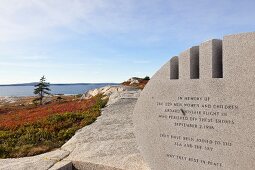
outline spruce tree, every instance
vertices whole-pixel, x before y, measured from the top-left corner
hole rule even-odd
[[[45,94],[49,95],[51,93],[48,91],[51,91],[51,89],[49,89],[50,84],[46,82],[46,79],[44,75],[43,78],[42,76],[39,83],[35,85],[34,94],[38,95],[37,101],[38,100],[40,101],[40,105],[42,105],[43,101],[43,99],[45,96]]]

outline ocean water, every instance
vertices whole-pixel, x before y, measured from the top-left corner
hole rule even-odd
[[[50,86],[51,92],[51,94],[82,94],[88,91],[89,90],[102,87],[109,85],[117,85],[115,84],[107,83],[103,84],[99,83],[101,84],[85,84],[79,85],[81,84],[60,85],[52,85]],[[29,86],[25,85],[27,86],[0,86],[0,96],[33,96],[34,86]]]

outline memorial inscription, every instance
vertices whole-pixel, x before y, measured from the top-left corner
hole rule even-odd
[[[255,169],[255,90],[254,86],[255,80],[255,33],[243,33],[245,34],[232,35],[224,37],[223,41],[219,40],[210,40],[183,52],[178,57],[174,57],[159,70],[153,77],[143,91],[137,103],[134,113],[135,134],[142,154],[149,166],[154,170],[166,170],[171,169],[176,170],[195,169],[193,170],[208,169],[216,169],[251,170]]]

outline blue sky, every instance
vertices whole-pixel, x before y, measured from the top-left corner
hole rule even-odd
[[[255,1],[251,0],[181,0],[177,1],[169,0],[0,0],[0,84],[31,82],[38,81],[43,74],[52,83],[99,82],[121,82],[133,76],[143,77],[147,75],[151,76],[166,62],[173,56],[190,47],[212,38],[221,38],[227,34],[254,31],[255,25]]]

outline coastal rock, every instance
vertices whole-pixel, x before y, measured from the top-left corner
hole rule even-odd
[[[82,99],[88,99],[95,96],[99,94],[102,94],[109,97],[109,96],[115,92],[119,92],[126,91],[127,89],[126,87],[122,86],[105,86],[107,87],[103,87],[98,89],[90,90],[84,94],[83,95],[81,98]]]
[[[121,83],[122,85],[136,88],[143,89],[150,79],[147,75],[145,78],[143,78],[133,77],[124,82]]]
[[[46,170],[53,166],[56,163],[64,158],[69,155],[69,152],[64,150],[58,149],[57,150],[43,154],[35,156],[29,157],[20,158],[14,159],[0,159],[0,169],[3,170]]]
[[[129,85],[139,84],[142,79],[137,77],[133,77],[127,80],[129,81],[126,82],[129,82]]]
[[[139,84],[139,80],[134,80],[130,82],[130,85],[137,84]]]
[[[142,80],[142,78],[134,77],[131,78],[127,80],[130,82],[134,81],[138,81]]]
[[[62,149],[70,152],[70,155],[63,160],[68,167],[68,162],[72,162],[74,167],[78,169],[90,169],[129,170],[149,170],[149,169],[143,160],[138,149],[133,131],[134,131],[132,120],[132,116],[134,107],[140,94],[141,90],[133,89],[126,89],[126,91],[113,93],[110,97],[109,102],[113,102],[103,109],[102,114],[94,123],[79,130],[67,143],[62,146]],[[56,170],[55,166],[50,170]],[[59,164],[63,165],[62,160]],[[58,167],[60,165],[55,165]]]
[[[128,98],[133,98],[135,99],[139,97],[140,95],[141,90],[135,89],[135,90],[131,88],[126,88],[126,91],[119,92],[115,92],[110,95],[109,100],[107,104],[107,106],[108,106],[117,102],[118,100]]]
[[[19,98],[20,97],[0,97],[0,103],[15,103]]]

